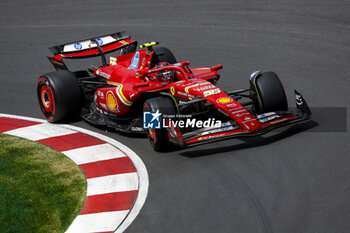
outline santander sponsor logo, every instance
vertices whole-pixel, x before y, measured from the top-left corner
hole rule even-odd
[[[105,72],[100,70],[99,68],[97,71],[96,69],[96,74],[104,78],[109,79],[110,79],[111,75]]]

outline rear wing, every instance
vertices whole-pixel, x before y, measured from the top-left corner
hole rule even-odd
[[[118,33],[109,34],[101,36],[83,40],[68,43],[51,47],[49,49],[54,56],[48,58],[53,65],[57,69],[67,69],[67,68],[62,59],[65,58],[72,58],[70,59],[79,58],[84,58],[96,56],[101,56],[104,63],[104,54],[112,52],[125,47],[128,47],[127,52],[132,52],[136,50],[137,45],[137,41],[132,40],[129,35],[124,32],[116,32]]]

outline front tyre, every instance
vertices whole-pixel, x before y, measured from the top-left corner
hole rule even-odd
[[[252,74],[250,81],[251,88],[255,102],[254,107],[256,112],[259,114],[276,111],[288,111],[288,105],[286,96],[284,88],[279,78],[276,73],[272,72],[266,72],[262,73],[256,72]]]
[[[82,97],[80,87],[78,82],[75,76],[70,71],[63,70],[45,74],[40,77],[37,84],[37,96],[40,109],[45,118],[50,122],[58,122],[67,119],[75,117],[80,113],[82,105]]]
[[[144,114],[143,114],[145,117],[145,112],[157,112],[164,114],[170,115],[174,115],[176,114],[176,110],[174,102],[168,97],[162,96],[158,96],[160,97],[157,97],[146,100],[143,106],[143,110]],[[160,129],[151,128],[145,129],[149,140],[152,146],[155,151],[163,151],[168,147],[169,143],[168,130],[162,127],[162,119],[160,116]]]

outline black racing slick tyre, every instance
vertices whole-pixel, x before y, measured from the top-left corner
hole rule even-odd
[[[255,102],[254,107],[257,113],[260,114],[268,112],[279,111],[288,111],[288,105],[286,96],[284,88],[279,78],[276,73],[272,72],[265,72],[263,73],[258,73],[251,78],[250,82],[252,91],[253,91]]]
[[[157,97],[146,100],[143,106],[143,110],[144,114],[142,115],[145,117],[145,112],[157,112],[164,114],[171,115],[175,115],[176,113],[176,108],[174,102],[168,97],[164,96],[161,96]],[[160,121],[160,129],[152,128],[145,129],[149,140],[152,146],[155,151],[164,151],[167,147],[169,144],[168,130],[164,128],[163,127],[162,122],[162,118],[161,115],[159,119]],[[144,120],[145,123],[145,118]]]
[[[167,48],[163,47],[157,47],[159,48],[154,48],[154,51],[157,56],[158,60],[158,62],[167,62],[171,64],[177,63],[177,61],[175,57],[171,51]]]
[[[40,108],[42,113],[46,119],[50,122],[58,122],[64,120],[70,119],[76,117],[80,113],[82,105],[82,96],[80,86],[76,78],[72,72],[65,70],[61,70],[55,72],[47,73],[41,76],[38,81],[37,86],[37,96]]]

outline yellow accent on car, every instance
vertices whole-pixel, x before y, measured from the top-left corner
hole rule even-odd
[[[232,101],[232,99],[228,97],[223,97],[217,100],[219,103],[228,103]]]
[[[144,45],[140,45],[140,48],[144,48],[156,45],[159,43],[157,42],[149,42],[147,43],[142,44]]]
[[[116,65],[117,63],[117,57],[114,57],[110,56],[110,60],[109,65]]]
[[[107,81],[107,83],[117,86],[121,87],[119,89],[119,93],[122,98],[126,103],[131,104],[134,102],[129,101],[124,95],[122,91],[123,85],[119,83],[110,81]]]
[[[173,101],[176,107],[177,113],[178,114],[180,115],[180,110],[179,112],[178,104],[175,98],[173,98],[175,97],[167,93],[159,93],[162,95],[169,96]]]
[[[130,44],[124,40],[121,40],[120,42],[125,45]]]
[[[257,88],[256,83],[257,78],[255,78],[254,81],[254,85],[255,91],[257,95],[258,104],[259,104],[261,111],[263,111],[263,106],[262,102],[261,97]]]
[[[207,85],[211,83],[208,82],[203,82],[205,83],[201,83],[197,84],[199,83],[186,87],[185,90],[186,91],[184,92],[189,93],[188,90],[188,89],[199,86],[203,85]]]
[[[171,94],[174,95],[175,93],[175,88],[172,86],[171,85],[170,90]]]
[[[107,96],[107,103],[109,107],[113,110],[116,110],[117,105],[116,100],[112,93],[108,93]]]

